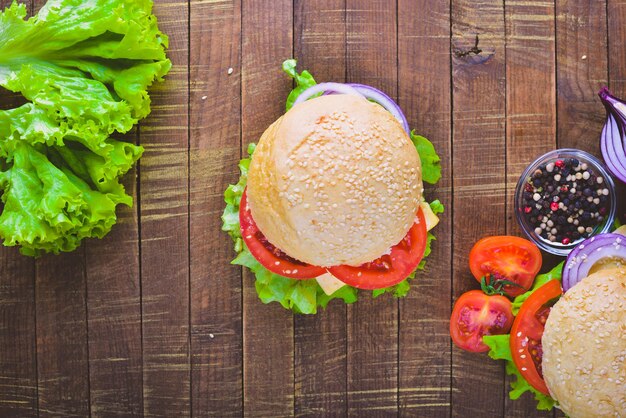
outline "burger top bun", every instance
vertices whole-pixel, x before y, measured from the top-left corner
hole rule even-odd
[[[296,105],[264,132],[255,150],[248,172],[247,195],[252,216],[268,241],[295,259],[318,266],[359,265],[377,258],[401,241],[414,222],[422,193],[421,164],[417,151],[399,122],[385,109],[358,96],[344,95],[325,95]]]
[[[572,418],[585,417],[626,417],[626,268],[602,270],[589,276],[571,288],[554,306],[550,312],[542,339],[543,351],[543,359],[542,363],[544,378],[551,394],[560,404],[563,411]]]

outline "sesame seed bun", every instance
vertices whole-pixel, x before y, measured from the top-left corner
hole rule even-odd
[[[420,159],[414,146],[399,122],[382,107],[359,97],[347,95],[325,95],[296,105],[267,129],[258,143],[249,168],[247,191],[251,213],[261,231],[271,243],[295,259],[318,266],[359,265],[377,258],[402,239],[413,224],[423,190]]]
[[[563,411],[572,418],[585,417],[626,417],[626,268],[601,270],[584,279],[569,290],[553,307],[548,318],[542,339],[543,351],[542,366],[545,380],[551,394],[560,404]]]

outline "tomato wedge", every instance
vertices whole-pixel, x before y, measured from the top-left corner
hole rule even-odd
[[[514,320],[511,301],[505,297],[500,295],[489,296],[479,290],[472,290],[463,294],[455,303],[450,321],[450,334],[453,341],[459,348],[472,352],[485,352],[490,349],[481,339],[486,335],[499,335],[508,333]]]
[[[531,286],[535,277],[541,268],[542,262],[541,252],[535,244],[523,238],[512,236],[494,236],[480,239],[471,250],[469,258],[471,272],[478,281],[487,276],[487,284],[493,285],[495,281],[504,280],[512,282],[518,286],[508,285],[501,287],[507,296],[514,297],[526,292]]]
[[[314,278],[323,274],[327,271],[324,268],[307,264],[299,261],[289,256],[281,250],[270,243],[258,228],[252,216],[247,200],[247,194],[245,189],[240,202],[239,214],[241,234],[247,247],[255,258],[260,263],[268,270],[281,276],[296,279],[307,279]]]
[[[542,375],[542,345],[541,340],[544,332],[545,324],[552,306],[556,300],[562,293],[561,285],[558,280],[550,280],[538,289],[534,291],[522,305],[511,329],[510,346],[514,363],[521,374],[535,389],[546,395],[550,395]]]
[[[399,243],[392,247],[390,253],[382,256],[375,260],[357,267],[345,265],[330,267],[329,272],[338,279],[351,286],[361,289],[381,289],[397,284],[406,278],[412,271],[416,269],[423,257],[426,246],[427,237],[426,222],[421,207],[417,214],[418,221],[414,223],[406,235]]]

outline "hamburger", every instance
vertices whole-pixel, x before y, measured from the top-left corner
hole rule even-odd
[[[547,320],[542,340],[543,350],[542,366],[544,379],[551,396],[558,401],[561,409],[571,418],[595,417],[626,417],[626,267],[601,270],[583,279],[564,294],[552,308]]]
[[[569,254],[567,260],[549,272],[538,276],[532,289],[514,299],[512,305],[515,318],[509,334],[484,336],[483,341],[490,348],[489,357],[507,360],[506,371],[517,378],[511,382],[510,398],[516,399],[526,392],[531,392],[537,401],[537,410],[549,410],[556,406],[570,417],[625,417],[626,413],[626,244],[622,228],[610,233],[600,234],[583,241]]]
[[[382,92],[369,86],[337,83],[316,83],[307,71],[295,73],[295,61],[289,60],[282,66],[298,84],[288,99],[287,112],[269,126],[256,144],[249,148],[251,157],[239,163],[242,174],[238,184],[229,186],[225,194],[227,206],[223,216],[224,228],[234,240],[238,255],[232,263],[248,267],[256,276],[255,286],[263,303],[275,301],[296,312],[313,313],[333,299],[343,299],[347,304],[356,301],[358,289],[374,291],[374,296],[388,292],[402,297],[409,289],[408,281],[430,250],[430,243],[434,238],[428,231],[437,224],[442,207],[438,200],[431,204],[425,203],[423,181],[436,182],[440,175],[439,160],[430,142],[408,130],[408,124],[397,104]]]

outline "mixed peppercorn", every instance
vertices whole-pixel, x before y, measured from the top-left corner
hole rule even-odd
[[[609,210],[609,191],[605,186],[603,177],[595,173],[592,167],[585,163],[573,158],[555,160],[541,165],[528,178],[523,191],[523,209],[526,219],[536,234],[546,240],[567,245],[590,236],[596,227],[603,222]]]

